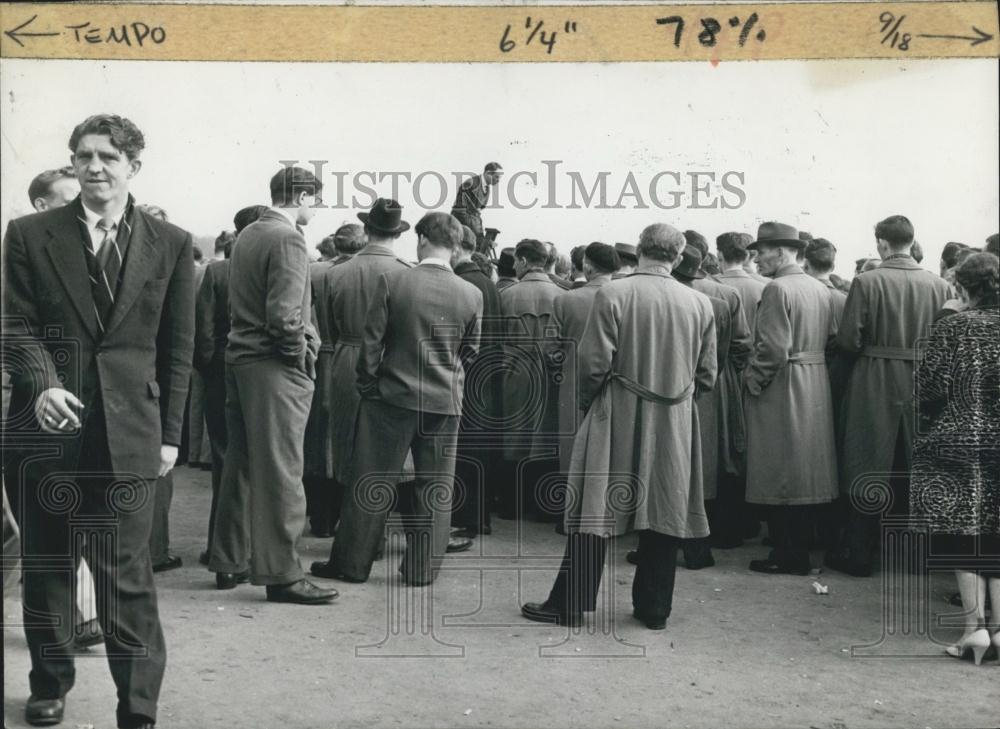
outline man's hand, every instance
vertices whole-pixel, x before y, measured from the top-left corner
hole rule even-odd
[[[80,428],[81,424],[78,414],[84,407],[83,403],[70,392],[61,388],[50,388],[43,391],[35,401],[35,411],[36,417],[43,431],[50,433],[67,433],[72,432]]]
[[[163,477],[173,469],[178,456],[178,450],[177,446],[162,444],[160,454],[160,464],[158,477]]]

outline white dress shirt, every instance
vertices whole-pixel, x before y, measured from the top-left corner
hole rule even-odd
[[[86,204],[82,204],[85,217],[84,221],[87,227],[90,236],[91,248],[96,256],[104,240],[106,232],[98,228],[98,224],[104,217],[89,209]],[[114,220],[113,226],[111,231],[111,235],[115,236],[119,225],[121,224],[125,212],[124,208],[115,215],[107,216]]]

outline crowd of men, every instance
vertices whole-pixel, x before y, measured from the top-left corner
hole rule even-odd
[[[415,224],[418,263],[403,259],[394,247],[410,226],[399,203],[384,198],[320,243],[320,261],[312,262],[302,231],[320,208],[323,182],[305,169],[284,166],[270,181],[270,204],[242,208],[216,246],[222,258],[196,267],[192,238],[157,209],[136,204],[128,186],[141,167],[142,134],[128,119],[100,114],[77,125],[70,139],[73,167],[38,176],[28,193],[38,213],[11,222],[3,242],[4,360],[12,381],[5,431],[5,485],[23,536],[25,617],[50,613],[57,621],[24,621],[32,662],[27,719],[34,726],[59,723],[74,678],[73,649],[83,641],[104,639],[118,693],[120,727],[152,726],[166,653],[157,611],[153,572],[181,564],[167,549],[170,476],[183,442],[193,373],[211,448],[212,502],[204,560],[221,590],[250,582],[274,602],[326,605],[338,596],[334,588],[308,580],[295,547],[308,522],[313,536],[333,538],[329,559],[309,566],[312,577],[364,583],[383,550],[389,512],[400,512],[408,544],[399,569],[404,585],[433,583],[446,556],[491,533],[493,517],[551,522],[566,539],[565,559],[547,599],[521,607],[526,619],[573,625],[595,607],[609,539],[635,531],[633,613],[648,629],[663,629],[671,612],[677,551],[689,570],[713,566],[712,550],[736,548],[766,525],[772,552],[748,567],[765,575],[810,573],[810,546],[822,539],[828,568],[870,576],[878,539],[877,518],[844,500],[869,474],[893,472],[902,495],[911,456],[914,345],[953,296],[947,275],[972,248],[949,242],[937,277],[913,260],[914,226],[897,214],[874,226],[879,264],[856,276],[847,294],[833,274],[836,246],[778,222],[716,236],[714,253],[703,234],[661,223],[646,226],[633,244],[592,242],[561,258],[552,244],[528,238],[490,258],[497,231],[483,228],[480,212],[503,170],[494,162],[461,189],[452,212],[427,212]],[[96,609],[73,605],[91,578],[75,574],[82,555],[101,589],[90,591]]]

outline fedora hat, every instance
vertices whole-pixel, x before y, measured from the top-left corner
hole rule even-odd
[[[701,270],[702,260],[702,252],[694,245],[688,244],[684,248],[681,254],[681,261],[671,270],[675,277],[689,280],[705,278],[705,273]]]
[[[784,246],[800,249],[805,248],[808,243],[799,238],[798,230],[793,226],[777,222],[765,222],[759,226],[756,240],[747,246],[747,250],[757,250],[760,244],[768,244]]]
[[[389,235],[394,235],[404,232],[411,227],[408,222],[401,220],[402,208],[396,200],[378,198],[370,211],[358,213],[357,217],[372,231]]]
[[[636,265],[638,262],[638,255],[636,246],[619,242],[614,244],[614,248],[618,254],[622,262],[626,265]]]

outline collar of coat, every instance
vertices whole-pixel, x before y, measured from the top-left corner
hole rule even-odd
[[[601,274],[587,281],[584,287],[600,287],[611,281],[611,272],[606,274]]]
[[[922,270],[922,268],[910,255],[896,255],[885,258],[880,265],[880,268],[895,268],[911,270]]]
[[[543,281],[548,283],[552,283],[547,274],[543,272],[532,271],[525,274],[520,280],[521,282],[530,281]]]
[[[737,268],[724,271],[718,274],[718,277],[723,278],[732,278],[737,277],[746,278],[750,278],[749,274],[741,268]]]
[[[800,265],[796,263],[789,263],[781,266],[776,270],[772,277],[773,278],[777,278],[790,275],[797,275],[801,274],[804,275],[804,271]]]
[[[386,255],[395,257],[396,255],[392,248],[381,244],[373,243],[369,243],[360,251],[355,255]]]

